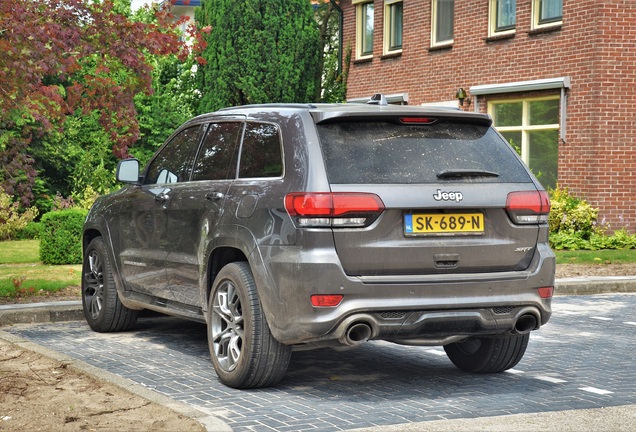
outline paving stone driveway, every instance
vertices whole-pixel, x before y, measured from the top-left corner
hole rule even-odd
[[[498,375],[473,375],[460,372],[449,361],[441,348],[407,347],[381,342],[370,342],[354,350],[338,351],[327,349],[294,353],[287,376],[277,388],[242,391],[227,388],[217,381],[208,355],[205,326],[171,318],[141,318],[135,331],[115,334],[96,334],[81,322],[12,326],[4,330],[139,383],[222,419],[236,431],[296,431],[305,430],[334,431],[384,425],[444,419],[464,418],[636,404],[636,336],[636,295],[624,294],[554,298],[554,317],[546,327],[532,335],[528,350],[522,362],[513,370]]]

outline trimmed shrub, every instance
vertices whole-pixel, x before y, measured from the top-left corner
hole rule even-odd
[[[567,188],[551,190],[551,210],[549,218],[550,234],[550,244],[553,249],[560,250],[589,250],[612,249],[636,249],[636,234],[629,234],[624,227],[616,231],[611,235],[605,234],[604,230],[610,227],[602,223],[597,225],[598,209],[592,207],[584,200],[570,195]]]
[[[555,233],[575,233],[582,238],[588,240],[593,233],[597,231],[596,222],[598,215],[598,209],[592,207],[584,200],[570,195],[567,188],[560,188],[551,191],[551,209],[549,217],[550,232]]]
[[[13,237],[14,240],[28,240],[39,239],[41,234],[42,228],[42,224],[38,222],[29,222],[24,228],[17,231]]]
[[[82,261],[82,250],[81,237],[83,224],[88,212],[80,209],[69,209],[65,210],[57,211],[47,213],[43,216],[41,221],[43,226],[40,242],[40,260],[45,264],[59,265],[64,264],[80,264]]]
[[[38,213],[37,208],[33,207],[29,208],[24,211],[20,211],[19,203],[13,201],[13,196],[6,193],[0,187],[0,240],[5,240],[13,238],[17,232],[26,227],[29,222],[32,222]]]

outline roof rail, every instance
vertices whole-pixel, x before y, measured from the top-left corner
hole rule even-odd
[[[378,105],[388,105],[387,99],[386,98],[383,94],[379,93],[373,95],[367,103],[367,104]]]

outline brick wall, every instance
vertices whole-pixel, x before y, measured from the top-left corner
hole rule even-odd
[[[627,225],[631,232],[636,231],[636,145],[632,142],[636,134],[636,2],[632,0],[563,0],[563,26],[553,31],[531,31],[531,0],[517,0],[517,25],[514,37],[500,39],[488,38],[488,0],[460,0],[455,2],[455,28],[453,48],[430,50],[431,18],[431,0],[404,0],[404,27],[402,56],[382,59],[383,0],[375,0],[375,18],[374,51],[372,61],[355,62],[355,11],[350,0],[341,0],[344,13],[344,45],[353,49],[348,82],[348,98],[363,97],[376,93],[408,93],[410,105],[453,100],[458,87],[468,89],[474,85],[494,84],[570,76],[572,87],[568,90],[566,141],[559,143],[559,183],[600,209],[600,218],[605,218],[614,229]],[[504,94],[479,98],[480,111],[486,112],[486,100],[512,98],[520,95]],[[463,108],[472,110],[475,104]]]

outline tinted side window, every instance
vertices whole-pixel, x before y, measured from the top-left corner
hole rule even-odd
[[[188,181],[193,161],[194,155],[200,139],[200,125],[183,130],[170,141],[152,161],[146,175],[145,184],[174,183]]]
[[[381,122],[351,122],[317,125],[329,181],[335,184],[391,184],[436,183],[441,180],[436,176],[446,170],[477,170],[493,172],[499,175],[469,178],[470,182],[530,182],[530,177],[522,164],[505,141],[491,128],[481,125],[440,121],[431,125],[403,125]]]
[[[280,136],[276,125],[260,123],[247,123],[241,154],[239,177],[246,178],[279,177],[283,176],[283,168]]]
[[[238,122],[228,122],[224,123],[212,123],[210,124],[194,167],[192,180],[212,180],[231,179],[235,178],[236,166],[236,155],[238,148],[237,144],[239,140],[241,131],[242,123]]]

